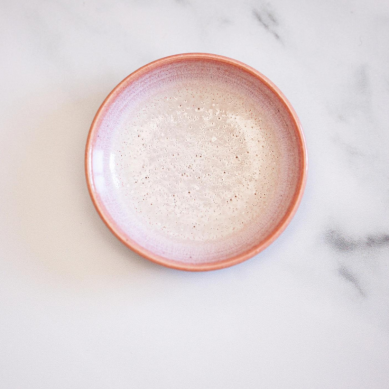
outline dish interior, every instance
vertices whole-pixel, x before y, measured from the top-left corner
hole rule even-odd
[[[137,76],[128,79],[116,89],[98,115],[92,140],[91,171],[96,200],[101,210],[123,239],[161,257],[184,263],[206,263],[225,260],[245,253],[271,235],[285,216],[298,189],[301,177],[302,155],[295,122],[286,106],[269,86],[249,72],[231,64],[208,60],[184,60],[138,72]]]

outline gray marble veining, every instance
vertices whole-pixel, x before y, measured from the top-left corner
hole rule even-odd
[[[253,10],[253,14],[255,18],[262,27],[272,35],[273,35],[275,39],[283,43],[282,39],[276,31],[278,24],[279,24],[277,20],[271,11],[264,9],[262,11],[258,11],[258,10],[254,8]]]

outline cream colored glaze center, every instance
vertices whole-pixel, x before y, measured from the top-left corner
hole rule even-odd
[[[111,158],[115,185],[121,188],[122,203],[126,205],[142,224],[159,233],[178,240],[207,241],[222,239],[241,231],[258,219],[266,210],[276,191],[280,157],[270,120],[266,120],[266,112],[233,88],[215,81],[200,85],[192,81],[182,81],[171,87],[167,86],[138,103],[135,116],[129,115],[120,121],[114,148],[118,152]]]

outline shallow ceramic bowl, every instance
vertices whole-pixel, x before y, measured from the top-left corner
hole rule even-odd
[[[291,105],[276,86],[253,68],[229,58],[208,54],[182,54],[161,59],[144,66],[127,77],[106,98],[93,120],[86,146],[86,174],[89,191],[96,209],[107,226],[125,245],[149,260],[172,268],[195,271],[219,269],[239,263],[255,255],[272,243],[287,226],[299,205],[306,180],[307,162],[305,145],[300,123]]]

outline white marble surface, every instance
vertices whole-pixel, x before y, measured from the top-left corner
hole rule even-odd
[[[0,387],[9,389],[62,388],[204,388],[389,389],[389,156],[389,3],[384,1],[216,1],[194,0],[168,1],[2,1],[0,16],[0,146],[1,154],[0,180]],[[258,69],[278,85],[296,108],[305,129],[311,166],[306,192],[298,213],[282,237],[260,255],[240,265],[220,271],[193,274],[163,268],[142,259],[118,242],[101,222],[88,197],[83,171],[84,145],[92,117],[105,96],[123,78],[137,68],[157,58],[180,52],[210,52],[233,57]]]

